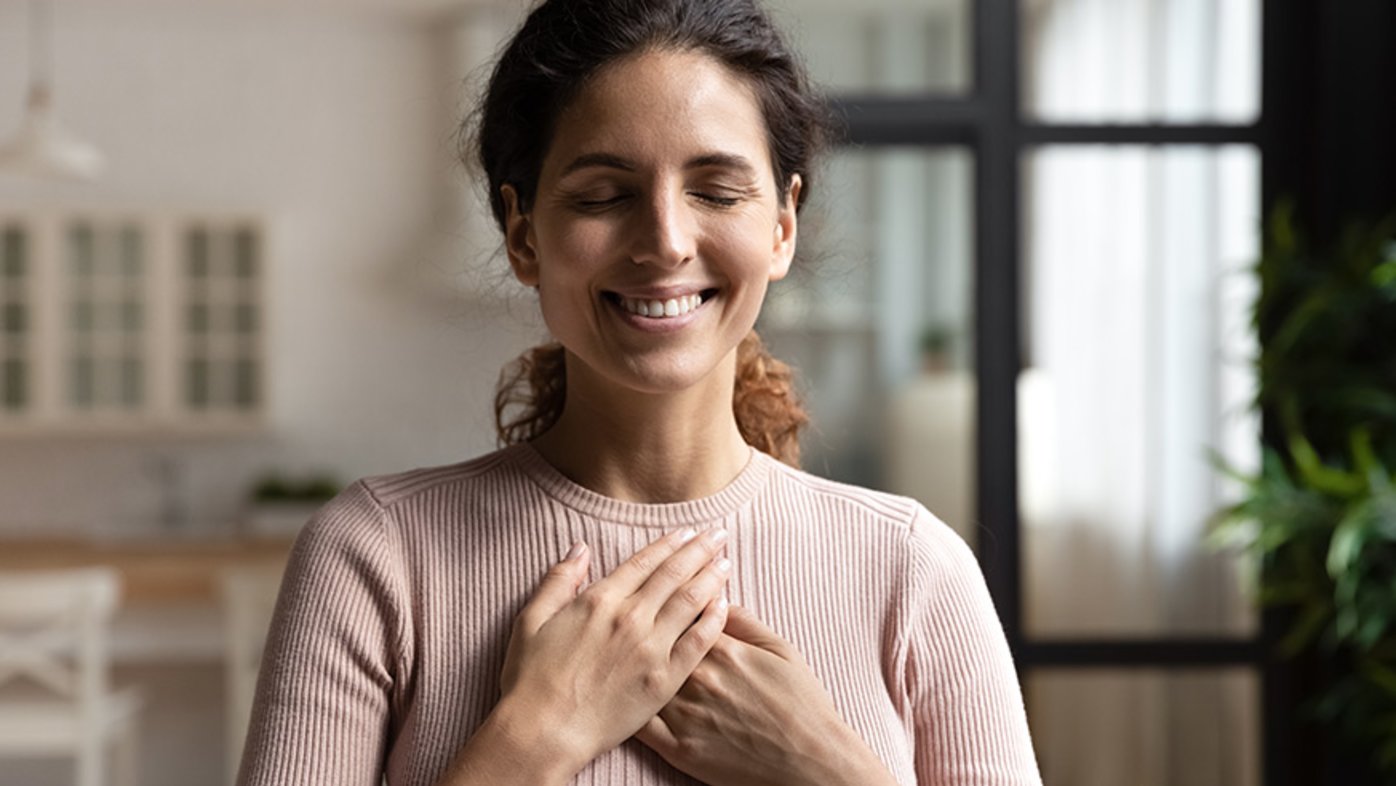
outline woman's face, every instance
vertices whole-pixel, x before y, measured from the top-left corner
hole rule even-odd
[[[768,283],[786,275],[795,249],[797,177],[784,200],[778,197],[758,101],[747,84],[716,61],[699,53],[663,51],[629,57],[601,69],[562,114],[544,163],[530,214],[520,214],[511,187],[503,189],[508,212],[506,246],[516,276],[527,286],[537,286],[543,315],[551,334],[586,368],[568,371],[595,374],[610,383],[653,394],[685,390],[706,381],[730,381],[735,372],[735,348],[755,323]]]

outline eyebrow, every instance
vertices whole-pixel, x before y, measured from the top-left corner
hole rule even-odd
[[[686,161],[684,165],[684,169],[696,169],[710,167],[717,167],[735,170],[750,176],[755,176],[756,169],[746,157],[736,154],[715,152],[697,156]],[[609,153],[598,152],[580,155],[565,167],[560,176],[564,177],[578,170],[593,167],[611,168],[633,173],[638,167],[634,162],[621,156]]]

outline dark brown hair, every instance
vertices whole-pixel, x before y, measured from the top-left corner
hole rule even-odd
[[[795,208],[801,209],[813,187],[814,163],[827,142],[830,124],[826,106],[810,84],[803,66],[756,0],[546,0],[532,11],[496,63],[479,113],[472,153],[485,176],[492,213],[503,231],[507,214],[500,187],[508,183],[517,192],[520,211],[528,212],[533,201],[541,168],[559,116],[592,75],[609,63],[650,50],[696,51],[710,56],[749,82],[759,99],[778,197],[785,199],[795,174],[803,179]],[[809,420],[794,388],[792,369],[769,355],[754,331],[740,344],[733,404],[739,428],[746,442],[788,463],[798,465],[798,429]],[[559,345],[551,344],[532,349],[503,370],[496,398],[496,419],[501,444],[511,444],[537,436],[556,423],[565,401],[565,354]]]

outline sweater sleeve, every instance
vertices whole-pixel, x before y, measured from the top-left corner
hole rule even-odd
[[[288,562],[262,659],[250,727],[238,780],[239,786],[378,786],[384,770],[392,710],[407,638],[404,629],[407,605],[398,554],[390,545],[383,511],[365,485],[359,481],[324,506],[300,532]]]
[[[913,715],[917,780],[919,786],[1040,786],[1041,780],[1031,742],[1022,695],[1006,638],[976,559],[959,535],[919,505],[911,525],[905,616],[907,622],[905,684]]]

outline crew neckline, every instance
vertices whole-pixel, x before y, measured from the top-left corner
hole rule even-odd
[[[585,515],[632,526],[662,529],[710,522],[724,517],[746,505],[765,484],[769,475],[773,458],[754,448],[745,466],[731,482],[713,494],[697,499],[671,503],[645,503],[621,500],[603,495],[577,483],[563,474],[543,457],[531,443],[521,442],[506,448],[506,452],[518,467],[546,493],[563,504]]]

